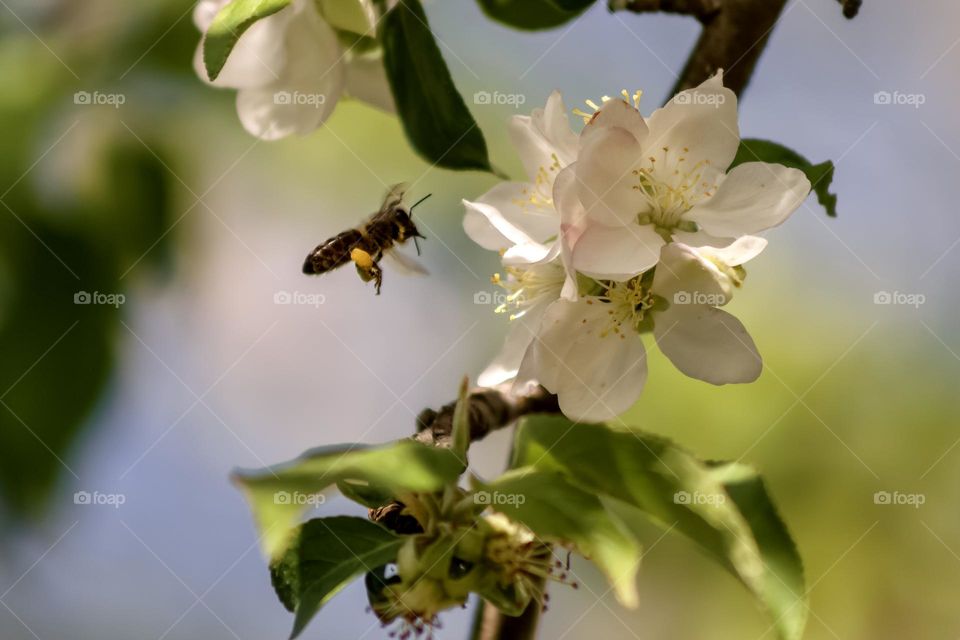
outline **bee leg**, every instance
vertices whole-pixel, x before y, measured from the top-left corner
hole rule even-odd
[[[379,263],[383,256],[383,251],[378,251],[376,255],[372,260],[372,263],[370,269],[370,273],[375,282],[376,295],[380,295],[380,291],[382,284],[382,270]]]
[[[383,276],[382,275],[382,270],[375,261],[370,271],[375,283],[376,295],[380,295],[380,288],[381,290]]]
[[[379,295],[382,282],[382,270],[377,262],[382,256],[382,252],[378,252],[375,257],[363,249],[358,248],[354,248],[351,252],[350,256],[356,267],[358,274],[364,282],[369,282],[371,279],[375,281],[377,295]]]

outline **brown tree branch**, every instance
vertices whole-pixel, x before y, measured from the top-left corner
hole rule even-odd
[[[535,413],[559,413],[558,398],[542,387],[538,387],[528,395],[514,395],[506,389],[482,388],[473,390],[469,395],[468,420],[471,443],[481,440],[492,432],[511,425],[524,415]],[[452,428],[454,411],[457,403],[453,401],[437,410],[425,409],[417,417],[417,433],[412,438],[429,446],[452,447]],[[395,502],[368,510],[368,518],[400,534],[418,533],[422,531],[418,522],[404,511],[404,504]]]
[[[724,84],[739,96],[745,89],[774,27],[786,4],[786,0],[722,0],[722,7],[708,20],[675,85],[673,93],[695,87],[713,75],[720,69],[724,69]]]
[[[843,15],[848,19],[854,18],[858,13],[862,3],[862,0],[837,0],[842,5]]]
[[[542,386],[528,394],[520,396],[512,394],[506,389],[476,389],[469,394],[468,419],[471,442],[479,441],[494,431],[512,424],[525,415],[536,413],[559,413],[558,397],[549,393]],[[512,617],[504,615],[495,607],[482,600],[473,637],[479,640],[531,640],[535,637],[540,615],[540,604],[532,601],[520,616]],[[425,444],[441,447],[451,447],[453,417],[456,401],[443,405],[438,411],[424,409],[417,418],[417,433],[413,438]],[[368,518],[400,534],[413,534],[422,532],[422,528],[414,517],[404,512],[404,505],[398,501],[368,511]]]
[[[507,426],[526,414],[535,413],[559,413],[558,397],[539,387],[529,394],[520,396],[512,394],[506,389],[496,389],[482,388],[473,390],[469,397],[468,423],[470,427],[470,442],[480,441],[491,432]],[[426,409],[420,413],[417,419],[417,434],[413,437],[421,443],[444,447],[450,446],[453,416],[456,401],[446,404],[438,411]]]
[[[725,84],[739,96],[745,89],[773,29],[786,4],[786,0],[609,0],[610,10],[627,10],[635,13],[658,12],[678,13],[695,17],[705,26],[679,77],[671,94],[695,87],[723,68]],[[836,0],[842,7],[844,16],[850,19],[857,15],[863,0]]]

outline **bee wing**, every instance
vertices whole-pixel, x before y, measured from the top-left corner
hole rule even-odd
[[[384,253],[383,257],[384,261],[393,266],[398,272],[410,275],[426,275],[429,273],[425,267],[412,257],[408,256],[397,250],[391,250]]]
[[[403,200],[407,185],[404,183],[399,183],[392,186],[385,196],[380,211],[390,211],[401,205]]]

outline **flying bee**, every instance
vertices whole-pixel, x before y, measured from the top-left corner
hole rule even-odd
[[[412,210],[431,195],[426,196],[407,209],[403,206],[404,186],[399,184],[389,190],[379,210],[375,213],[360,227],[342,232],[317,246],[307,257],[303,265],[303,272],[309,275],[326,273],[352,261],[362,281],[375,281],[376,295],[380,294],[383,276],[380,261],[386,257],[391,259],[401,270],[417,273],[426,273],[422,266],[415,261],[394,250],[394,246],[402,244],[412,237],[419,256],[418,238],[426,238],[418,230],[412,219]]]

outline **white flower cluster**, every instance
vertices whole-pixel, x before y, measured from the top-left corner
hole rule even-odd
[[[748,161],[728,171],[740,144],[736,94],[723,86],[721,72],[698,87],[681,93],[646,119],[639,111],[639,95],[605,100],[586,121],[579,136],[571,130],[560,95],[554,91],[544,108],[513,119],[509,130],[531,181],[499,183],[475,202],[466,202],[465,231],[480,246],[501,252],[506,277],[494,280],[510,292],[501,310],[510,312],[511,324],[504,348],[479,379],[485,387],[514,379],[516,384],[539,383],[558,396],[561,410],[572,419],[597,421],[615,417],[634,405],[647,379],[646,350],[641,336],[650,333],[660,349],[683,374],[715,384],[752,382],[759,376],[763,362],[750,335],[736,318],[722,309],[746,276],[742,265],[762,252],[768,241],[751,235],[782,223],[804,201],[811,187],[803,172],[776,164]]]
[[[362,53],[356,44],[344,48],[337,34],[351,34],[354,39],[373,36],[377,18],[371,0],[294,0],[287,7],[254,23],[241,35],[216,79],[210,82],[204,65],[202,41],[196,52],[193,64],[197,74],[204,81],[216,87],[237,89],[237,111],[242,125],[251,134],[265,140],[274,140],[293,134],[307,134],[319,127],[331,114],[342,95],[354,97],[387,111],[393,111],[393,105],[379,51]],[[200,0],[193,12],[194,24],[205,34],[222,8],[230,4],[230,0]]]

